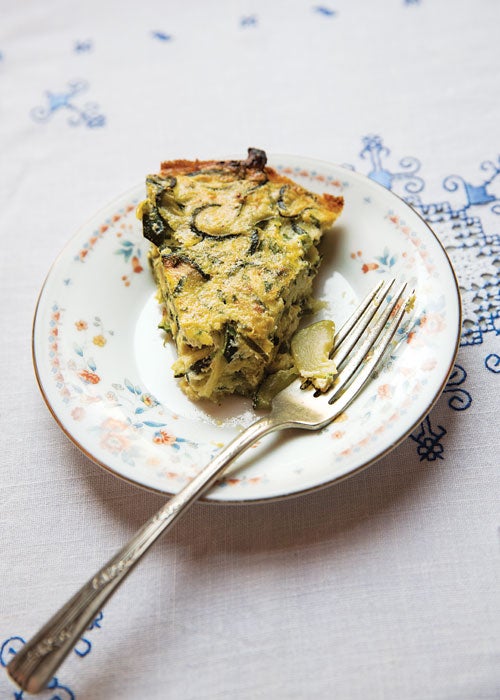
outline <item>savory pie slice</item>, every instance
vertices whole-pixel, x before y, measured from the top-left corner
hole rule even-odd
[[[342,210],[344,199],[327,194],[319,195],[308,191],[266,166],[266,154],[261,150],[249,149],[247,159],[240,161],[195,161],[179,160],[162,163],[159,174],[146,177],[147,199],[138,206],[138,217],[142,219],[144,236],[151,241],[150,258],[164,311],[163,327],[175,341],[178,357],[172,369],[188,397],[217,399],[226,394],[253,395],[266,374],[291,364],[290,341],[302,315],[312,309],[312,284],[320,262],[317,245],[323,233],[330,228]]]

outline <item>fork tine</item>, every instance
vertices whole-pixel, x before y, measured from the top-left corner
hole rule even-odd
[[[391,341],[400,325],[408,303],[413,295],[409,295],[404,301],[382,333],[377,342],[366,363],[358,374],[340,398],[335,404],[338,409],[337,415],[343,411],[354,400],[378,365]],[[329,403],[333,403],[330,398]]]
[[[339,373],[333,394],[330,395],[329,404],[333,403],[338,395],[344,388],[363,363],[366,362],[363,371],[367,365],[372,364],[370,359],[367,363],[366,358],[370,352],[375,353],[382,342],[376,345],[377,340],[381,335],[384,340],[392,330],[388,343],[394,334],[405,310],[408,300],[407,298],[397,311],[393,319],[388,323],[390,318],[397,306],[407,287],[406,282],[394,295],[380,314],[371,325],[367,325],[368,330],[363,336],[361,341],[350,356],[348,361]],[[392,322],[397,318],[399,323],[396,325]]]
[[[350,353],[360,338],[375,314],[395,283],[394,279],[387,282],[381,281],[363,300],[356,310],[344,324],[335,336],[334,341],[334,349],[331,357],[335,360],[338,368]]]

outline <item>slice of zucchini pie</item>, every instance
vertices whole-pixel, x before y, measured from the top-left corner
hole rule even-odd
[[[146,178],[147,198],[138,207],[137,216],[142,219],[144,236],[151,242],[150,260],[164,310],[162,326],[172,337],[176,345],[178,357],[172,368],[184,392],[192,399],[208,398],[216,401],[226,394],[253,396],[265,376],[291,365],[290,342],[302,315],[313,309],[312,284],[320,263],[317,245],[323,233],[332,226],[343,207],[343,198],[312,193],[266,166],[266,153],[250,148],[246,160],[216,161],[198,161],[178,160],[162,163],[160,172]]]

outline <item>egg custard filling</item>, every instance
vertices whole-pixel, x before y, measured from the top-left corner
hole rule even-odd
[[[196,161],[178,160],[162,163],[160,172],[146,178],[147,198],[138,206],[137,215],[142,220],[144,236],[151,242],[150,260],[163,310],[162,327],[176,343],[177,359],[172,368],[184,392],[193,400],[206,398],[216,401],[229,394],[254,396],[264,378],[293,364],[289,345],[302,316],[313,309],[312,284],[321,262],[317,246],[322,236],[332,225],[342,211],[344,198],[310,192],[266,165],[266,154],[261,150],[249,149],[247,159],[239,161]]]

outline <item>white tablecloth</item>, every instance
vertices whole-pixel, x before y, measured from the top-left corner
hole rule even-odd
[[[320,492],[276,504],[237,507],[200,504],[150,553],[84,636],[42,697],[121,700],[301,698],[356,700],[492,700],[500,697],[499,531],[499,461],[498,426],[500,371],[498,276],[500,216],[498,1],[392,0],[385,2],[330,0],[322,4],[286,0],[125,2],[0,1],[0,177],[2,376],[0,515],[0,662],[4,666],[21,645],[161,504],[162,498],[116,479],[89,461],[63,435],[46,408],[36,386],[31,357],[31,323],[39,290],[54,258],[80,224],[101,207],[156,169],[161,159],[245,154],[248,146],[347,164],[413,201],[447,247],[460,281],[464,311],[462,342],[450,382],[429,416],[398,449],[359,475]],[[25,697],[1,673],[0,696],[9,699]]]

